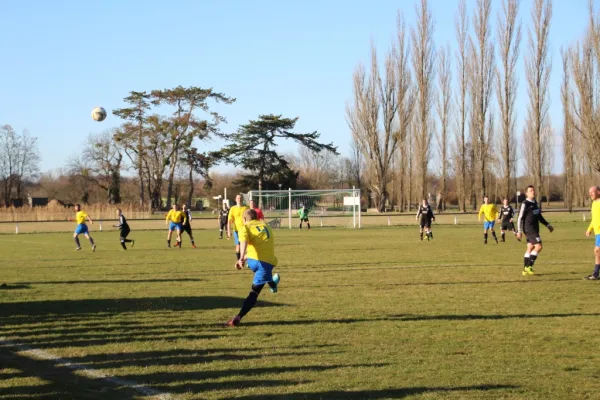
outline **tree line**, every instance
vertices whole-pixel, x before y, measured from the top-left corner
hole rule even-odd
[[[459,210],[475,207],[484,194],[513,199],[517,190],[517,166],[521,160],[525,174],[545,198],[550,198],[550,178],[553,161],[554,133],[549,113],[549,84],[552,62],[549,52],[549,37],[552,15],[552,0],[533,0],[523,57],[520,52],[523,33],[519,0],[503,0],[496,16],[496,30],[491,29],[492,0],[477,0],[474,9],[469,11],[464,0],[460,1],[455,16],[454,53],[447,43],[437,49],[434,40],[434,19],[428,0],[419,0],[415,6],[416,24],[408,27],[400,11],[397,20],[396,37],[382,61],[372,45],[369,67],[359,63],[353,77],[353,98],[347,103],[347,119],[353,142],[362,158],[369,189],[374,192],[378,210],[382,211],[390,201],[397,204],[400,210],[409,209],[432,189],[432,175],[437,176],[444,209],[451,182]],[[600,143],[600,109],[597,102],[600,46],[598,20],[591,1],[589,7],[590,20],[582,41],[563,51],[564,82],[562,99],[565,116],[564,139],[565,174],[563,191],[566,207],[574,205],[574,192],[593,171],[600,171],[597,153]],[[517,136],[515,105],[520,64],[523,68],[529,98],[521,137]],[[430,162],[433,155],[437,156],[437,171],[432,171]],[[391,184],[396,195],[390,199]]]

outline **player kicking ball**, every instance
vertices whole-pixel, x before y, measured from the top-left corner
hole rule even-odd
[[[539,254],[543,248],[542,241],[539,232],[539,224],[540,222],[546,226],[551,233],[554,229],[551,225],[542,215],[542,211],[535,198],[535,187],[531,185],[526,188],[526,199],[521,206],[518,218],[518,228],[517,239],[520,240],[524,231],[527,239],[527,249],[524,258],[524,268],[522,272],[522,276],[529,275],[534,275],[533,266]]]
[[[226,326],[233,327],[238,326],[243,318],[253,307],[256,303],[259,295],[266,283],[274,294],[277,292],[280,279],[278,274],[272,274],[273,268],[277,265],[278,261],[274,251],[274,241],[273,232],[270,226],[262,221],[257,220],[257,214],[255,210],[251,209],[246,209],[243,214],[244,225],[238,231],[240,246],[240,258],[235,265],[236,269],[242,270],[246,262],[250,270],[254,273],[254,277],[250,292],[248,296],[244,301],[238,314],[226,323]]]
[[[418,221],[420,217],[420,240],[423,241],[423,235],[424,229],[426,234],[427,240],[433,239],[433,235],[431,229],[431,224],[435,219],[432,209],[428,203],[426,199],[423,199],[422,204],[419,208],[416,217]]]
[[[85,221],[89,221],[93,225],[93,221],[86,212],[82,211],[80,204],[76,204],[74,208],[76,212],[76,217],[77,226],[74,233],[73,237],[75,242],[77,246],[75,250],[77,251],[81,250],[80,242],[78,237],[81,233],[88,239],[92,247],[93,253],[96,249],[96,245],[93,239],[89,234],[88,228]]]

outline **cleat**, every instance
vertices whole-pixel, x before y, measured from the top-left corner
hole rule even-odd
[[[528,267],[526,268],[527,274],[528,275],[534,275],[534,271],[532,267]]]
[[[277,273],[273,275],[272,283],[273,282],[276,284],[275,288],[270,288],[271,292],[273,293],[277,293],[278,289],[278,287],[277,287],[280,281],[280,277]]]
[[[169,244],[168,243],[167,248],[171,248],[171,245]]]
[[[93,244],[92,247],[92,252],[95,252],[96,248],[96,244]]]
[[[131,247],[134,247],[135,242],[133,239],[131,242]]]
[[[78,247],[74,250],[77,251],[79,251],[83,248],[79,247]]]
[[[235,316],[235,317],[228,321],[225,325],[228,327],[235,327],[239,325],[241,321],[241,319],[239,316]]]
[[[525,267],[522,272],[522,276],[526,276],[527,274],[527,270]]]
[[[484,244],[487,244],[487,240],[484,240]]]
[[[586,280],[599,280],[599,278],[593,275],[589,275],[589,276],[583,278]]]
[[[192,244],[192,246],[194,249],[197,248],[195,244]]]

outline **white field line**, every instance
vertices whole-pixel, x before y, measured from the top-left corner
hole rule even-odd
[[[76,371],[89,378],[100,379],[114,386],[120,386],[133,389],[145,396],[148,396],[158,400],[171,400],[175,398],[172,395],[137,383],[133,381],[116,378],[105,373],[100,370],[92,369],[80,364],[74,363],[69,360],[39,349],[33,349],[25,345],[17,343],[0,336],[0,346],[9,347],[18,350],[18,353],[28,356],[35,359],[52,361],[58,366],[67,368],[71,370]]]

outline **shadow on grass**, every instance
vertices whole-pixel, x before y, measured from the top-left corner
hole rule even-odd
[[[63,300],[57,300],[3,303],[0,309],[0,318],[25,317],[55,318],[52,316],[84,316],[105,313],[113,314],[152,311],[183,311],[206,310],[236,308],[241,306],[243,298],[220,296],[204,296],[188,297],[166,297],[144,298]],[[283,305],[260,300],[259,307],[266,307],[283,306]]]
[[[402,314],[370,319],[352,318],[324,320],[288,320],[256,322],[245,322],[239,327],[248,326],[285,325],[302,325],[325,324],[344,324],[363,323],[387,321],[412,322],[427,321],[457,321],[482,320],[528,319],[551,318],[588,317],[599,317],[600,313],[566,313],[562,314],[556,313],[551,314],[518,314],[496,315],[480,315],[476,314],[454,315],[420,315]]]
[[[125,283],[129,284],[136,283],[161,283],[184,282],[199,282],[203,281],[202,279],[188,278],[170,279],[166,278],[162,279],[158,278],[156,279],[148,279],[116,280],[112,279],[102,280],[76,280],[54,281],[46,281],[24,282],[20,282],[15,284],[18,285],[34,285],[41,285],[50,284],[54,285],[65,284],[69,285],[74,284],[104,284]]]
[[[30,285],[25,283],[17,283],[7,284],[5,283],[0,285],[0,290],[12,290],[29,289],[30,287]]]
[[[518,386],[489,384],[491,385],[481,385],[457,387],[419,387],[376,390],[354,391],[338,391],[316,392],[298,392],[289,394],[277,395],[258,395],[230,397],[225,399],[258,400],[263,400],[271,399],[273,400],[312,399],[318,400],[327,399],[399,399],[415,395],[431,393],[445,393],[449,395],[454,392],[466,392],[477,391],[484,392],[497,390],[518,389]]]

